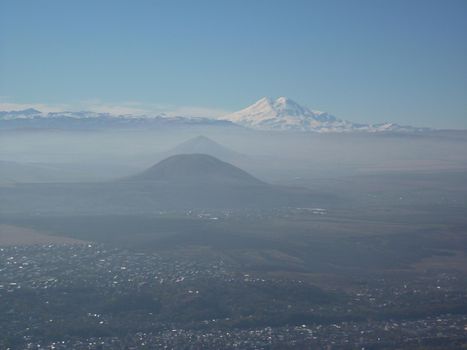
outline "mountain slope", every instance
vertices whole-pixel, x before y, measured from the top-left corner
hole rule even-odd
[[[206,154],[182,154],[180,155],[175,155],[163,160],[150,168],[139,174],[128,178],[127,181],[145,181],[156,182],[174,186],[178,185],[189,186],[194,186],[205,185],[212,186],[216,185],[229,186],[233,185],[238,186],[262,186],[266,184],[244,171],[228,163]]]
[[[315,111],[303,106],[288,98],[284,97],[273,99],[265,97],[248,107],[239,111],[220,117],[219,120],[229,121],[247,127],[259,130],[276,130],[324,132],[351,132],[355,131],[366,132],[411,132],[425,130],[411,127],[400,126],[392,123],[376,124],[359,124],[336,118],[336,117],[325,112]]]
[[[334,123],[338,120],[335,117],[323,112],[315,112],[299,105],[295,102],[284,97],[274,100],[264,97],[252,105],[244,109],[220,118],[223,120],[228,120],[249,127],[259,129],[305,130],[307,130],[311,127],[318,127],[325,123]]]

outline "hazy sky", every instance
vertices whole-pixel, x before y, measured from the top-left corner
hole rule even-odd
[[[242,108],[264,96],[287,96],[310,108],[327,111],[342,118],[359,122],[375,122],[390,121],[407,124],[441,127],[467,128],[467,0],[432,0],[311,1],[285,0],[281,1],[237,0],[196,1],[94,0],[67,1],[61,0],[0,0],[0,105],[4,108],[26,104],[43,105],[44,109],[62,108],[124,111],[171,110],[181,113],[213,115]]]

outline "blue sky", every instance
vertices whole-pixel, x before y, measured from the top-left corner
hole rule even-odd
[[[285,1],[237,0],[198,1],[94,0],[67,1],[59,0],[0,0],[0,107],[9,108],[31,105],[52,109],[88,109],[118,111],[171,111],[175,113],[214,115],[243,108],[264,96],[287,96],[310,108],[327,111],[342,118],[358,122],[377,122],[390,121],[407,124],[448,128],[467,128],[467,0],[367,0]]]

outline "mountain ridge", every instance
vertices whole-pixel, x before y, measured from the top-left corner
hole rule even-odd
[[[112,128],[116,129],[176,127],[179,126],[205,126],[228,127],[238,127],[231,122],[203,117],[175,116],[168,116],[164,114],[150,115],[140,115],[101,113],[86,111],[79,111],[75,112],[69,111],[43,113],[35,109],[26,109],[15,111],[0,111],[0,130],[31,129],[40,129],[87,130]]]
[[[155,128],[182,126],[190,127],[195,126],[209,126],[233,128],[244,128],[262,131],[283,131],[329,133],[420,133],[435,130],[428,128],[420,128],[389,123],[369,124],[355,123],[335,116],[329,113],[310,109],[301,105],[289,98],[283,96],[276,99],[264,97],[247,107],[235,112],[215,118],[182,116],[168,116],[164,114],[148,115],[116,114],[87,111],[68,111],[43,113],[33,108],[15,111],[0,111],[0,130],[8,130],[25,128],[36,129],[54,128],[59,129],[93,129],[118,128],[122,129],[141,128]]]

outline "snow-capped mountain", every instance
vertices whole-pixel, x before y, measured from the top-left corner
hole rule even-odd
[[[369,132],[400,132],[409,131],[413,132],[422,130],[417,128],[402,126],[393,123],[375,124],[359,124],[340,119],[328,113],[319,111],[315,111],[303,106],[288,98],[282,97],[275,99],[264,97],[252,105],[239,111],[221,117],[218,119],[229,121],[247,127],[259,130],[278,130],[320,132],[324,133],[329,132],[350,132],[354,131]]]
[[[154,115],[118,115],[107,113],[98,113],[90,111],[68,111],[43,113],[35,109],[25,109],[27,110],[9,111],[0,111],[0,129],[88,129],[93,129],[116,128],[120,129],[135,128],[151,128],[172,127],[209,126],[232,127],[237,126],[231,122],[208,118],[177,116],[168,116],[164,114]]]

